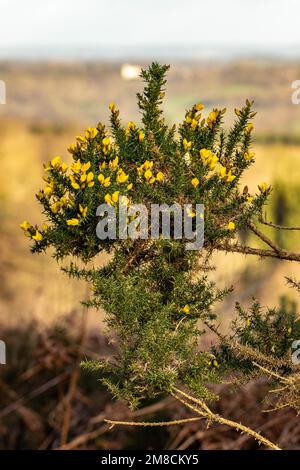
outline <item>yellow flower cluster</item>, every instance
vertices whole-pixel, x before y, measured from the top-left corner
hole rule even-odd
[[[77,216],[77,218],[73,218],[69,219],[66,221],[68,226],[76,226],[80,224],[80,219],[84,219],[87,215],[88,208],[81,205],[79,205],[79,212]]]
[[[204,148],[199,151],[201,160],[204,166],[209,168],[210,170],[214,170],[219,161],[219,160],[216,154],[214,154],[211,150]],[[232,174],[230,170],[227,172],[227,170],[225,166],[219,164],[218,168],[218,172],[219,176],[227,182],[232,182],[236,177],[236,176]],[[196,177],[191,180],[191,184],[192,184],[194,188],[197,188],[199,184],[199,180]]]
[[[218,172],[220,177],[226,180],[226,182],[232,182],[236,177],[236,176],[232,174],[230,170],[227,173],[227,168],[222,165],[220,165]]]
[[[106,203],[107,204],[112,205],[116,204],[119,200],[119,191],[115,191],[112,195],[108,193],[108,194],[105,195],[104,199]]]
[[[70,174],[69,177],[71,184],[74,189],[83,189],[86,187],[93,187],[94,185],[94,176],[93,172],[87,172],[90,168],[91,164],[90,162],[85,163],[81,163],[80,159],[73,163],[71,167],[73,174]]]
[[[43,238],[42,232],[37,229],[37,228],[32,226],[29,222],[25,220],[20,225],[20,227],[23,231],[25,235],[26,236],[36,241],[41,241]],[[47,228],[48,228],[46,224],[43,224],[43,230],[47,230]]]
[[[77,142],[80,144],[84,144],[89,141],[93,140],[97,135],[99,131],[94,127],[91,127],[87,128],[84,134],[84,136],[78,135],[76,137]],[[75,149],[76,151],[76,146],[73,144],[71,144],[71,145],[68,149],[70,153],[74,153]]]
[[[129,121],[127,125],[127,129],[126,127],[125,132],[126,137],[128,137],[130,135],[131,131],[136,129],[136,126],[134,122],[133,121]]]
[[[69,205],[73,205],[73,202],[70,198],[69,200],[64,196],[61,197],[61,198],[51,204],[50,208],[52,212],[52,213],[57,214],[61,211],[60,210],[68,206]]]
[[[269,188],[268,184],[265,182],[263,182],[258,185],[259,190],[263,193],[267,192],[267,191]]]
[[[206,120],[208,128],[212,128],[213,126],[216,122],[219,115],[219,111],[218,110],[214,110],[210,112]]]
[[[53,169],[55,169],[60,171],[63,173],[65,173],[67,171],[68,167],[66,163],[65,162],[61,162],[61,157],[59,156],[55,156],[55,158],[54,156],[46,167],[45,165],[45,171],[50,171]]]
[[[184,138],[183,141],[183,146],[185,150],[190,150],[191,146],[192,146],[192,142],[186,140],[188,139]]]
[[[137,168],[138,175],[141,176],[143,175],[145,179],[149,184],[153,184],[155,181],[162,182],[163,182],[165,178],[164,174],[160,171],[154,177],[153,170],[153,161],[150,161],[146,160],[143,164],[138,167]]]
[[[103,163],[99,165],[100,171],[104,170],[108,167],[111,171],[116,171],[116,182],[120,184],[123,184],[128,182],[129,175],[125,173],[123,169],[119,167],[119,157],[117,156],[107,164],[104,161]],[[111,176],[106,176],[102,173],[101,172],[98,176],[98,180],[101,186],[108,187],[111,185]],[[132,183],[127,185],[127,189],[131,189],[132,187]]]
[[[107,177],[106,177],[101,173],[100,173],[97,178],[101,186],[105,187],[109,187],[111,185],[111,181],[109,176]]]
[[[204,148],[199,151],[202,162],[205,166],[209,166],[209,167],[212,171],[215,167],[219,159],[218,158],[214,153],[207,149]]]
[[[198,127],[199,122],[201,118],[201,114],[199,113],[198,112],[202,110],[204,107],[202,103],[198,103],[198,104],[194,106],[192,110],[187,113],[185,117],[185,123],[190,125],[191,129],[194,130]],[[204,122],[201,123],[204,124]]]
[[[110,138],[107,136],[102,139],[102,148],[104,155],[107,155],[111,150],[112,146]]]
[[[117,182],[123,184],[121,183],[126,183],[128,180],[128,175],[120,168],[117,173],[116,180]]]

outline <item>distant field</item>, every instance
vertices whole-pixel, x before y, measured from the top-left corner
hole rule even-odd
[[[107,119],[107,104],[114,99],[120,108],[125,120],[138,119],[138,111],[134,94],[143,85],[136,80],[130,81],[124,80],[120,74],[121,64],[92,62],[88,63],[63,62],[39,63],[20,63],[0,62],[0,79],[5,81],[7,86],[7,105],[1,107],[0,118],[20,118],[38,127],[44,124],[55,126],[58,131],[63,126],[72,123],[85,125]],[[257,112],[257,133],[278,136],[287,135],[299,140],[300,128],[300,107],[291,103],[292,82],[300,78],[300,64],[296,62],[281,62],[246,60],[237,62],[211,63],[173,64],[168,75],[169,80],[165,106],[168,118],[178,120],[183,115],[183,110],[201,99],[209,109],[214,106],[228,107],[228,118],[230,123],[234,107],[241,106],[246,97],[254,99]]]

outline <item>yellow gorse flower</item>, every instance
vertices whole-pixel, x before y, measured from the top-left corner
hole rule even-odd
[[[97,131],[99,130],[93,127],[90,127],[86,129],[85,134],[86,139],[87,139],[91,140],[95,138],[99,131]]]
[[[263,193],[267,191],[268,187],[267,183],[265,182],[263,182],[258,185],[259,190]]]
[[[197,187],[199,184],[199,179],[197,178],[193,178],[191,182],[191,183],[195,189],[196,187],[197,189]]]
[[[195,109],[198,111],[200,111],[204,109],[204,105],[200,102],[195,105]]]
[[[194,211],[189,208],[186,209],[186,210],[188,217],[194,218],[196,215],[195,211]]]
[[[231,221],[229,222],[227,227],[229,231],[234,231],[235,229],[235,223]]]
[[[61,205],[60,201],[58,201],[54,202],[50,207],[50,210],[55,214],[57,214],[61,209]]]
[[[183,313],[188,314],[190,312],[190,308],[188,304],[186,304],[182,309]]]
[[[103,146],[107,147],[108,146],[111,144],[110,139],[110,138],[106,136],[106,137],[103,138],[102,141]]]
[[[250,160],[254,159],[255,155],[255,153],[251,151],[246,151],[248,152],[245,152],[243,156],[245,160]]]
[[[118,202],[119,196],[119,191],[115,191],[112,195],[111,198],[114,203]]]
[[[153,167],[153,161],[150,161],[146,160],[143,164],[138,167],[137,168],[138,175],[140,175],[140,176],[148,170],[151,170]],[[149,177],[149,179],[152,175],[152,171],[151,174]],[[147,174],[148,176],[148,173]]]
[[[77,146],[75,144],[71,144],[67,149],[68,152],[72,154],[75,154],[77,150]]]
[[[135,123],[133,121],[129,121],[127,126],[129,130],[134,130],[136,127]]]
[[[198,125],[198,120],[194,118],[194,119],[191,120],[191,127],[194,131]]]
[[[81,172],[85,173],[86,172],[90,169],[91,165],[91,164],[90,160],[88,163],[87,161],[84,165],[83,163],[81,167]]]
[[[235,175],[231,174],[231,172],[230,170],[227,174],[226,179],[227,182],[232,182],[236,177]]]
[[[207,124],[208,127],[210,128],[215,124],[218,117],[218,112],[215,110],[214,110],[210,112],[206,120]]]
[[[71,218],[73,219],[68,219],[67,221],[67,225],[70,226],[75,226],[79,225],[79,220],[76,218]]]
[[[78,159],[78,160],[74,162],[71,166],[71,170],[76,174],[80,172],[81,170],[82,165],[80,159]]]
[[[78,135],[77,137],[76,135],[76,140],[81,143],[85,143],[86,142],[86,138],[80,135]]]
[[[88,207],[84,207],[81,205],[79,205],[79,207],[80,215],[84,218],[86,217],[88,209]]]
[[[102,174],[99,174],[98,176],[98,180],[101,185],[105,187],[109,187],[111,183],[110,178],[111,177],[106,177]]]
[[[116,181],[119,183],[123,183],[127,182],[128,178],[128,175],[121,169],[120,169],[117,174]]]
[[[33,239],[36,241],[41,241],[43,238],[42,234],[37,230],[36,229],[35,235],[32,236],[32,240]]]
[[[158,172],[156,176],[156,180],[159,182],[163,182],[164,180],[164,174],[162,172]]]
[[[94,180],[93,182],[94,176],[93,172],[89,172],[87,175],[86,182],[88,187],[93,187],[94,185]]]
[[[24,221],[20,224],[20,228],[24,231],[28,231],[28,230],[31,226],[31,225],[28,221]]]
[[[79,189],[80,187],[80,186],[75,180],[73,175],[69,175],[70,183],[71,181],[71,186],[75,189]]]
[[[219,172],[220,177],[223,178],[226,176],[226,167],[225,167],[222,165],[220,165]]]
[[[220,177],[225,179],[227,183],[228,182],[231,182],[237,177],[231,173],[231,170],[229,170],[228,173],[226,167],[223,166],[223,165],[220,165],[218,172]]]
[[[104,198],[104,199],[107,204],[111,205],[112,201],[111,196],[110,194],[106,194]]]
[[[68,201],[67,201],[66,197],[62,196],[64,197],[61,197],[59,201],[61,206],[61,208],[63,208],[67,206],[68,205]]]
[[[140,131],[139,134],[138,138],[139,136],[139,141],[142,142],[144,140],[145,136],[144,132]]]
[[[248,124],[245,129],[245,133],[248,133],[249,134],[253,131],[254,127],[253,123],[248,123]]]
[[[209,166],[209,167],[212,171],[215,167],[219,159],[218,158],[212,151],[204,148],[199,151],[202,162],[205,166]]]
[[[60,156],[55,156],[57,157],[52,158],[50,164],[51,162],[51,167],[57,169],[61,168],[60,167],[60,160],[61,162]]]
[[[68,166],[64,161],[61,165],[61,169],[62,173],[66,173],[67,169],[68,171]]]
[[[153,175],[151,170],[149,169],[145,171],[144,176],[146,180],[150,180],[151,179]]]
[[[53,193],[54,189],[54,183],[55,182],[51,181],[48,183],[47,184],[44,189],[44,194],[45,192],[46,196],[50,197]]]
[[[119,164],[119,158],[117,155],[114,159],[109,162],[109,168],[113,170],[116,170],[118,168]]]
[[[111,149],[111,141],[109,137],[107,136],[102,139],[103,149],[103,153],[106,155]]]
[[[189,150],[191,148],[192,144],[192,142],[186,140],[188,139],[184,138],[182,144],[183,142],[183,146],[185,150]]]

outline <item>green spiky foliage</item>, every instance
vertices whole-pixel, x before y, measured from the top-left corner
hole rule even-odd
[[[256,370],[252,362],[256,362],[264,366],[272,366],[286,374],[292,372],[291,350],[293,342],[300,337],[300,323],[297,308],[297,304],[286,297],[281,297],[279,307],[264,309],[257,300],[253,300],[252,306],[248,309],[244,309],[238,302],[236,305],[236,316],[231,325],[231,333],[221,343],[217,348],[212,348],[219,362],[228,370],[239,370],[246,374]]]
[[[253,113],[252,103],[247,100],[243,109],[235,110],[236,120],[227,135],[221,126],[225,110],[214,109],[204,117],[203,105],[199,103],[186,111],[183,121],[178,128],[166,125],[161,108],[168,67],[154,63],[140,74],[146,84],[143,93],[137,95],[141,118],[140,126],[130,121],[126,127],[121,122],[116,104],[110,103],[110,128],[99,123],[96,128],[89,128],[68,149],[72,156],[72,163],[66,166],[59,157],[53,158],[46,167],[46,186],[37,195],[47,222],[41,229],[24,221],[22,227],[26,235],[33,240],[32,251],[40,253],[51,246],[58,261],[71,255],[87,264],[82,268],[73,263],[64,269],[71,276],[82,278],[91,283],[93,296],[87,303],[105,310],[107,324],[117,343],[117,353],[112,359],[100,364],[85,364],[92,369],[101,369],[102,380],[117,398],[125,399],[133,406],[138,406],[142,401],[171,391],[175,385],[184,385],[197,396],[205,399],[213,396],[205,384],[221,380],[220,366],[212,354],[199,350],[199,338],[203,333],[199,323],[214,320],[214,304],[224,298],[229,289],[220,290],[206,278],[205,265],[217,243],[234,241],[237,229],[244,229],[261,211],[271,190],[265,183],[258,186],[256,194],[250,195],[247,188],[240,188],[241,177],[254,160],[254,154],[250,151]],[[185,250],[185,240],[165,239],[153,240],[99,240],[96,235],[96,209],[103,201],[115,206],[122,200],[124,204],[142,203],[149,207],[153,203],[205,204],[205,243],[201,252]],[[98,254],[110,252],[110,261],[103,267],[97,267]]]

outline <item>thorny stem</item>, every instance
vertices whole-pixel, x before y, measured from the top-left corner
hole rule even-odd
[[[223,243],[219,243],[214,246],[214,248],[220,251],[232,252],[236,252],[241,253],[246,255],[250,254],[262,257],[269,257],[286,260],[292,261],[296,261],[300,262],[300,253],[291,252],[281,249],[279,251],[264,249],[260,249],[247,246],[243,246],[236,243],[235,244]]]
[[[145,422],[123,421],[119,421],[104,419],[105,423],[111,424],[112,427],[116,425],[131,426],[153,427],[158,426],[167,426],[176,425],[199,420],[203,418],[207,419],[208,421],[215,422],[229,426],[242,433],[251,436],[260,443],[273,450],[282,450],[277,446],[259,433],[241,424],[225,418],[217,414],[212,412],[209,408],[203,401],[192,396],[175,387],[171,393],[171,394],[176,400],[180,402],[186,407],[190,409],[201,417],[195,417],[178,420],[162,422]],[[194,405],[190,403],[190,402],[196,403]]]
[[[274,223],[270,221],[265,220],[262,215],[258,218],[259,222],[265,225],[276,229],[283,230],[300,231],[300,227],[290,226],[284,226],[277,224]]]
[[[256,235],[265,243],[270,247],[276,252],[279,253],[281,250],[281,248],[279,247],[271,240],[264,234],[251,222],[250,221],[249,226],[250,230]]]
[[[291,382],[290,380],[286,378],[281,376],[273,371],[270,370],[266,368],[255,362],[252,362],[254,366],[258,367],[260,369],[268,375],[271,376],[275,377],[281,381],[282,382],[284,382],[290,384]]]
[[[138,426],[147,427],[164,426],[168,426],[182,424],[184,423],[197,421],[203,419],[200,417],[195,417],[191,418],[186,418],[184,419],[161,422],[146,422],[124,421],[118,421],[106,419],[104,419],[105,422],[112,425],[112,426],[117,425]]]
[[[189,400],[197,404],[199,406],[194,406],[184,399],[172,392],[172,396],[183,404],[187,407],[195,412],[199,415],[204,417],[211,421],[217,422],[231,427],[242,433],[245,433],[251,436],[260,443],[273,450],[282,450],[278,446],[270,441],[259,433],[241,424],[225,418],[219,415],[212,412],[203,401],[197,399],[187,394],[176,388],[174,388],[177,392],[184,396]],[[200,406],[200,409],[197,407]]]

